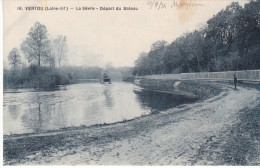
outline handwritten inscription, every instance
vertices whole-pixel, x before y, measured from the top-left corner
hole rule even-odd
[[[159,9],[167,8],[167,2],[163,1],[150,0],[147,2],[147,6],[148,5],[150,9],[156,9],[161,10]]]
[[[186,9],[202,6],[204,6],[204,4],[195,2],[191,0],[185,1],[179,1],[173,0],[175,1],[163,0],[148,0],[147,3],[148,7],[152,10],[153,9],[160,10],[170,8],[182,8]]]

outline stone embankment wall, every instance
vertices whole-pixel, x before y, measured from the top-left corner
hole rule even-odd
[[[150,79],[144,78],[140,79],[136,79],[134,83],[145,89],[150,90],[164,92],[175,94],[182,95],[192,98],[194,98],[205,99],[213,96],[220,92],[220,87],[213,83],[203,82],[205,81],[186,80],[166,79]]]
[[[212,82],[207,81],[228,82],[233,85],[234,74],[237,76],[238,82],[245,83],[253,83],[260,84],[260,70],[246,70],[244,71],[235,71],[215,72],[211,72],[189,73],[173,74],[151,75],[135,77],[134,83],[146,89],[159,91],[170,92],[174,94],[179,94],[192,97],[196,97],[204,99],[213,95],[221,91],[220,85]]]

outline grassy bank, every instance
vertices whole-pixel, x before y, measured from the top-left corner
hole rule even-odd
[[[4,80],[3,78],[4,84],[4,88],[27,88],[44,89],[51,88],[57,85],[64,85],[72,83],[75,81],[75,77],[71,73],[54,68],[52,69],[46,67],[42,67],[38,68],[37,66],[29,66],[31,67],[14,70],[4,70]]]

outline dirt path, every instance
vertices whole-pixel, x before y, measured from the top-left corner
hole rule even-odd
[[[4,160],[5,165],[58,165],[62,164],[71,165],[136,165],[260,165],[260,131],[259,133],[260,123],[259,107],[260,101],[260,91],[256,89],[240,87],[238,90],[234,90],[230,87],[226,85],[220,94],[204,101],[193,104],[188,104],[156,114],[117,124],[74,130],[67,130],[38,135],[26,135],[15,137],[10,136],[4,138]]]

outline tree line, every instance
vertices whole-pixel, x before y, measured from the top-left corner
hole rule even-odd
[[[153,43],[149,52],[147,53],[144,52],[140,54],[138,58],[135,62],[133,73],[135,75],[146,75],[170,73],[202,72],[224,71],[233,70],[231,71],[241,70],[260,69],[260,0],[255,0],[248,3],[243,7],[236,2],[233,2],[224,9],[207,21],[206,25],[202,28],[186,34],[176,39],[170,44],[163,40]]]
[[[46,26],[41,24],[37,21],[32,28],[30,30],[25,40],[21,43],[20,48],[23,53],[28,61],[32,65],[37,65],[39,69],[41,67],[43,63],[46,64],[44,65],[49,64],[50,68],[55,68],[57,62],[59,67],[60,67],[61,62],[65,60],[67,55],[68,50],[67,37],[65,36],[59,35],[56,39],[52,40],[49,40]],[[19,49],[15,48],[13,48],[10,52],[8,56],[9,63],[12,64],[12,65],[15,70],[20,63],[21,65],[21,55]]]
[[[11,70],[4,70],[4,87],[23,87],[46,88],[51,87],[55,85],[66,84],[70,83],[73,78],[70,73],[64,73],[60,68],[62,61],[66,60],[68,51],[67,37],[60,35],[56,38],[52,40],[49,39],[47,30],[46,26],[38,22],[37,21],[28,33],[26,38],[21,42],[20,49],[14,48],[10,51],[8,56],[8,60],[12,67]],[[22,60],[21,51],[30,65],[27,68],[26,63],[22,63]]]
[[[62,66],[61,67],[61,63],[67,59],[68,50],[68,46],[67,37],[60,35],[56,38],[52,40],[48,37],[48,34],[46,26],[38,22],[37,21],[29,31],[26,37],[22,42],[19,49],[18,48],[14,48],[9,52],[8,59],[11,69],[4,69],[4,78],[3,80],[4,84],[4,88],[16,88],[27,87],[38,89],[49,89],[57,85],[63,85],[77,82],[77,79],[99,79],[101,74],[105,71],[105,69],[109,71],[112,78],[115,79],[120,79],[125,76],[131,76],[132,72],[131,68],[127,67],[116,68],[108,66],[104,69],[96,66],[88,67]],[[22,62],[22,56],[22,52],[29,65],[29,66]]]

